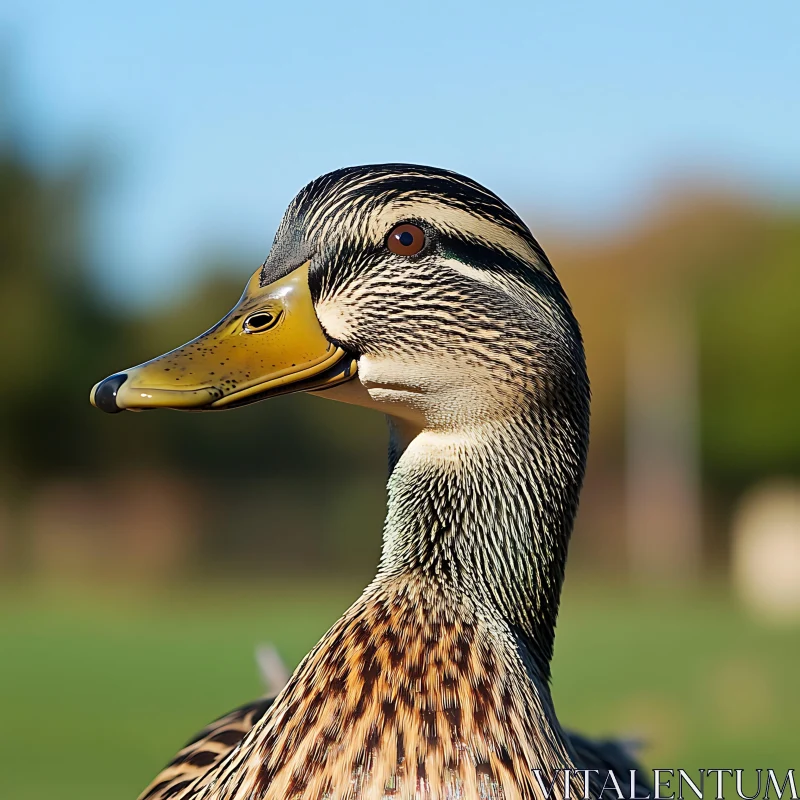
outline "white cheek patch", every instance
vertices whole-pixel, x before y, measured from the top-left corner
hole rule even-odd
[[[436,365],[422,355],[410,360],[397,354],[390,358],[378,358],[366,355],[362,356],[359,362],[359,376],[370,392],[382,393],[392,389],[421,393],[437,390],[432,376],[436,374]]]
[[[404,357],[402,353],[393,353],[391,357],[363,355],[359,358],[358,377],[374,400],[386,402],[397,402],[401,396],[435,391],[441,388],[435,380],[438,370],[434,359],[416,353],[414,357]],[[317,316],[323,328],[328,336],[339,341],[347,341],[358,326],[355,309],[348,303],[340,297],[320,301],[316,307]]]
[[[329,299],[320,301],[315,308],[318,319],[324,330],[329,337],[341,341],[347,340],[353,327],[352,312],[344,302]]]

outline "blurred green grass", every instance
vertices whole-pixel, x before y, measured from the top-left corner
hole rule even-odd
[[[293,666],[358,594],[357,584],[289,583],[249,589],[180,587],[172,591],[6,588],[0,595],[0,796],[17,800],[105,800],[134,797],[190,735],[214,717],[262,692],[253,656],[255,645],[270,640]],[[560,621],[554,672],[555,703],[563,724],[589,733],[639,735],[649,742],[642,755],[648,767],[797,769],[800,738],[796,722],[800,708],[797,666],[800,655],[800,632],[796,629],[770,629],[748,619],[722,591],[637,591],[585,584],[576,578],[568,588]]]

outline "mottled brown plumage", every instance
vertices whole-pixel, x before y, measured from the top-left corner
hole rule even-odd
[[[376,583],[331,630],[317,649],[304,661],[278,699],[215,778],[217,785],[206,789],[202,780],[193,789],[199,797],[321,798],[347,785],[355,797],[426,793],[443,775],[448,796],[534,797],[533,785],[520,789],[516,779],[527,763],[546,763],[551,753],[560,749],[557,741],[542,741],[534,720],[546,710],[513,654],[513,643],[481,616],[480,610],[452,604],[438,587],[404,582]]]

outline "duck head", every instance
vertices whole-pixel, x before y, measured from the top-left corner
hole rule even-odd
[[[580,334],[566,297],[544,253],[520,218],[494,194],[468,178],[440,169],[392,164],[341,169],[311,182],[291,201],[266,262],[251,278],[238,304],[218,324],[187,344],[147,362],[112,375],[92,388],[91,402],[105,412],[159,408],[191,410],[230,409],[288,392],[303,391],[383,410],[400,424],[417,428],[452,429],[520,413],[526,407],[559,404],[583,427],[588,411],[588,392]]]
[[[223,320],[195,340],[164,355],[106,378],[92,389],[92,403],[106,412],[159,408],[206,410],[228,409],[288,392],[302,391],[381,410],[390,418],[390,475],[383,550],[376,580],[419,579],[443,587],[448,596],[466,598],[497,615],[543,677],[548,673],[567,549],[584,471],[588,443],[589,390],[580,331],[561,286],[547,258],[522,220],[497,196],[470,179],[439,169],[394,164],[343,169],[310,182],[289,205],[266,262],[251,278],[239,303]]]

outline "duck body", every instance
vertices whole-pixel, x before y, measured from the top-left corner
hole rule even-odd
[[[140,407],[219,408],[299,389],[384,411],[390,426],[388,501],[381,560],[373,583],[305,658],[274,701],[251,704],[208,727],[143,793],[146,800],[331,800],[385,798],[561,798],[568,792],[557,771],[588,770],[582,780],[599,793],[603,770],[634,768],[623,752],[566,734],[559,725],[549,693],[550,663],[569,538],[577,507],[588,445],[589,391],[580,332],[564,292],[538,243],[513,211],[488,190],[456,173],[403,164],[344,169],[311,182],[291,203],[269,256],[230,315],[193,343],[98,384],[92,402],[108,411]],[[222,379],[202,373],[208,352],[239,364]],[[572,797],[583,793],[584,782],[572,784]]]

